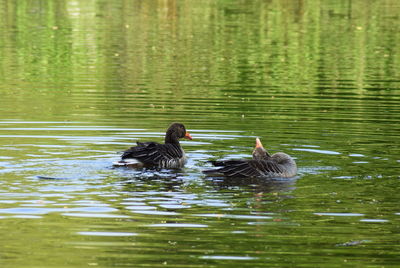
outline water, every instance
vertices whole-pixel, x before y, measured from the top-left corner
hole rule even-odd
[[[0,263],[2,267],[260,267],[264,266],[351,267],[389,267],[399,265],[399,189],[400,141],[399,2],[394,1],[194,1],[11,1],[0,1],[0,97],[0,178]],[[181,142],[190,159],[183,170],[137,170],[113,168],[111,163],[119,159],[119,153],[138,140],[162,141],[166,127],[173,121],[183,122],[195,139]],[[203,176],[201,170],[209,168],[208,160],[250,157],[257,136],[271,152],[284,151],[295,158],[299,168],[299,175],[290,179],[211,179]]]

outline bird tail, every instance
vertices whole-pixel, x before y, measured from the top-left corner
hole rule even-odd
[[[215,166],[225,166],[225,162],[223,161],[208,161],[208,163],[210,163]]]
[[[212,174],[216,172],[216,169],[209,169],[207,170],[203,170],[202,173],[207,174]]]
[[[202,173],[206,175],[208,177],[223,177],[224,175],[225,174],[221,173],[219,168],[215,169],[213,169],[203,170]]]

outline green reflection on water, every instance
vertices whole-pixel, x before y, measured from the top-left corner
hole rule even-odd
[[[167,109],[160,116],[179,110],[191,110],[192,102],[188,97],[206,97],[205,101],[214,98],[219,104],[228,97],[235,101],[245,98],[260,96],[274,97],[277,93],[308,94],[315,96],[321,94],[374,96],[387,95],[398,98],[393,90],[398,89],[399,39],[398,5],[396,1],[331,1],[320,3],[305,1],[254,1],[250,3],[238,1],[204,1],[200,4],[193,1],[144,2],[140,1],[58,1],[21,2],[3,1],[3,6],[1,28],[3,37],[1,45],[2,93],[8,95],[8,103],[17,103],[21,113],[62,116],[72,110],[76,110],[79,118],[89,113],[94,117],[120,111],[128,112],[131,116],[144,111],[155,112],[149,104]],[[234,108],[244,113],[252,105],[235,103]],[[11,106],[5,106],[3,114],[10,110]]]

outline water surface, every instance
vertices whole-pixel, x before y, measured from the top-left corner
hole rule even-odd
[[[396,267],[399,262],[399,226],[400,104],[399,1],[129,1],[4,1],[0,2],[0,94],[1,98],[0,113],[0,230],[0,263],[2,267],[257,267],[267,266],[342,267]],[[112,162],[119,159],[119,153],[139,140],[162,141],[166,127],[176,121],[184,123],[193,136],[193,141],[181,141],[190,159],[183,170],[135,170],[112,167]],[[225,179],[206,178],[200,171],[210,167],[209,160],[250,157],[257,136],[271,153],[283,151],[295,157],[299,170],[298,176],[290,179]]]

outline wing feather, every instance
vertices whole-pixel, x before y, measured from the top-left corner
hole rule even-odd
[[[161,144],[154,142],[137,142],[137,146],[132,147],[124,152],[121,156],[122,160],[129,158],[133,158],[136,159],[144,164],[149,165],[158,165],[162,161],[167,161],[175,159],[179,159],[183,157],[185,152],[181,149],[179,145],[171,144]]]
[[[279,174],[283,174],[282,168],[279,164],[271,160],[230,160],[226,161],[211,161],[212,165],[219,167],[219,168],[202,171],[206,174],[211,174],[216,175],[221,174],[228,177],[254,177],[267,176]]]
[[[216,166],[217,166],[221,167],[217,169],[207,170],[203,171],[204,173],[209,174],[223,174],[224,176],[231,177],[253,177],[260,176],[260,173],[258,169],[252,164],[253,160],[231,160],[227,161],[215,161],[211,162]]]

